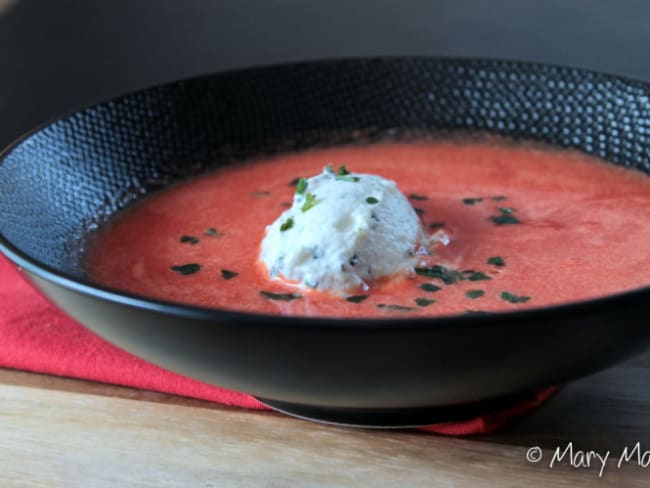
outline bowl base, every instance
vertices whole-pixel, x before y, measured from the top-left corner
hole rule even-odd
[[[298,418],[327,424],[350,427],[369,428],[403,428],[420,427],[430,425],[464,421],[508,409],[531,398],[531,394],[520,394],[495,398],[479,402],[444,406],[378,409],[366,408],[343,408],[298,404],[255,397],[259,401],[273,410]]]

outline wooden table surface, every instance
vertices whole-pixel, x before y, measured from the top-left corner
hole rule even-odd
[[[564,387],[539,410],[511,421],[498,435],[453,438],[412,431],[357,430],[320,425],[269,412],[252,412],[170,395],[17,371],[0,370],[0,487],[105,487],[176,486],[180,487],[265,486],[275,487],[398,486],[561,486],[650,486],[650,353]],[[575,464],[581,460],[579,451],[592,450],[602,456],[611,453],[601,479],[599,460],[593,457],[590,468],[571,467],[568,454],[552,467],[550,463],[558,447],[563,452],[572,442]],[[626,446],[631,453],[638,441],[641,467],[636,455],[618,468],[619,459]],[[526,460],[527,450],[535,445],[543,449],[541,462],[533,463]]]

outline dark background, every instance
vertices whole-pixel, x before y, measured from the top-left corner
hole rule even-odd
[[[423,55],[480,56],[532,60],[585,67],[650,80],[650,1],[638,0],[437,0],[112,0],[19,0],[0,16],[0,147],[38,123],[63,112],[145,86],[202,73],[266,63],[345,56],[418,54]]]

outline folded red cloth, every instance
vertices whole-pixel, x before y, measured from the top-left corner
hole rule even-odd
[[[47,301],[28,284],[5,258],[0,255],[0,355],[0,367],[11,368],[109,383],[163,392],[252,409],[268,409],[249,395],[206,384],[163,369],[136,357],[110,344],[69,318]],[[504,411],[466,421],[428,426],[424,430],[447,435],[466,435],[492,432],[500,428],[510,417],[530,411],[545,401],[555,389],[549,388],[539,392],[528,400]]]

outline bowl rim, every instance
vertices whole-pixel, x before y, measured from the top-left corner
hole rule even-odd
[[[600,311],[620,307],[643,298],[650,298],[650,284],[598,297],[582,300],[515,310],[471,314],[463,313],[417,317],[362,317],[354,318],[319,316],[267,314],[200,306],[179,302],[161,300],[92,283],[59,271],[33,258],[16,246],[0,231],[0,251],[21,271],[26,271],[32,275],[71,291],[116,304],[181,318],[216,322],[224,324],[230,321],[237,322],[237,326],[255,325],[264,322],[296,328],[353,328],[386,330],[395,327],[401,330],[464,326],[468,327],[487,326],[494,323],[502,325],[516,325],[527,320],[555,320],[579,315],[596,314]],[[9,154],[33,135],[80,112],[92,109],[117,100],[159,88],[221,76],[239,74],[272,68],[285,68],[341,62],[372,62],[410,60],[425,60],[444,63],[465,63],[507,65],[517,65],[574,71],[650,89],[650,83],[628,77],[577,67],[540,62],[502,58],[449,56],[359,56],[311,59],[306,61],[296,61],[262,64],[216,71],[154,84],[123,93],[69,110],[48,119],[20,135],[0,150],[0,166]]]

